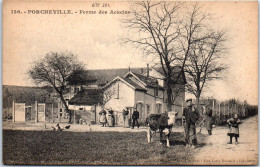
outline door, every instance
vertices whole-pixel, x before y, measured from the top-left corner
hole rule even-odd
[[[145,120],[145,116],[144,107],[143,103],[139,102],[140,103],[137,103],[136,107],[137,105],[137,111],[139,111],[139,117],[140,121],[144,121]]]
[[[45,122],[45,104],[43,103],[38,103],[38,122]]]

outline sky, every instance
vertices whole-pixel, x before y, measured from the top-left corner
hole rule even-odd
[[[26,73],[26,72],[34,61],[44,57],[46,53],[53,51],[69,51],[77,55],[80,61],[85,63],[87,69],[101,69],[139,67],[145,67],[147,63],[151,63],[142,55],[142,53],[129,44],[123,44],[122,39],[127,35],[127,29],[122,28],[120,20],[126,15],[120,14],[74,14],[70,15],[38,14],[27,14],[29,10],[47,10],[45,9],[70,10],[80,12],[79,10],[89,11],[114,10],[125,11],[129,10],[129,3],[120,1],[116,2],[103,1],[111,7],[92,7],[94,1],[87,2],[79,1],[71,3],[67,1],[59,2],[39,2],[34,1],[28,2],[18,2],[14,1],[3,2],[3,85],[35,86]],[[226,29],[230,38],[227,43],[228,53],[224,55],[223,61],[230,67],[223,75],[223,79],[211,82],[205,92],[204,96],[214,97],[220,100],[225,100],[231,98],[236,98],[242,100],[246,100],[251,104],[258,104],[258,2],[207,2],[198,2],[204,9],[208,9],[214,16],[212,23],[213,27]],[[27,13],[19,14],[11,14],[11,10],[20,10]],[[188,6],[192,3],[186,2]]]

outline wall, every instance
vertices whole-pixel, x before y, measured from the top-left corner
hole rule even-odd
[[[147,117],[151,114],[158,114],[158,112],[156,108],[156,104],[161,104],[161,109],[160,113],[163,113],[166,109],[166,103],[164,103],[162,98],[155,97],[140,91],[135,91],[135,105],[139,111],[140,119],[139,119],[141,123],[144,123],[146,118]],[[142,106],[142,110],[140,113],[140,106]],[[148,110],[148,106],[149,104],[149,108]]]
[[[146,103],[147,99],[145,97],[145,92],[141,91],[135,91],[135,105],[134,105],[137,109],[139,112],[139,120],[140,122],[144,122],[146,117],[147,117],[146,110]]]
[[[123,82],[119,80],[120,81],[116,81],[109,86],[107,87],[105,91],[109,92],[113,92],[114,86],[115,88],[117,87],[117,83],[119,83],[119,98],[115,98],[115,94],[113,94],[111,98],[104,106],[104,108],[108,109],[111,107],[113,111],[118,111],[122,112],[123,109],[125,109],[125,107],[134,107],[135,92],[133,88],[130,87],[130,86]]]

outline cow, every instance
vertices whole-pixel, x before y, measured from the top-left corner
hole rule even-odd
[[[170,112],[166,112],[161,114],[153,114],[149,115],[146,119],[146,123],[148,126],[147,135],[148,143],[152,142],[151,141],[152,136],[152,132],[155,134],[157,130],[159,130],[160,136],[160,142],[162,142],[162,136],[163,132],[165,133],[167,142],[167,147],[170,147],[169,141],[169,137],[173,126],[175,123],[175,119],[178,113],[179,112],[171,111]]]

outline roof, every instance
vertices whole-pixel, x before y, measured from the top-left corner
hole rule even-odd
[[[123,79],[130,84],[135,87],[135,90],[145,91],[147,90],[143,88],[134,82],[130,79],[126,78]]]
[[[158,83],[156,79],[146,77],[140,74],[136,73],[133,72],[134,76],[135,75],[143,82],[149,87],[157,87]]]
[[[127,77],[130,75],[132,75],[137,78],[148,87],[157,88],[161,89],[161,90],[165,89],[159,85],[157,79],[144,76],[140,74],[132,72],[129,72],[125,77],[124,79],[127,79],[134,83],[136,83],[129,78]]]
[[[70,106],[71,105],[85,105],[90,106],[100,103],[102,103],[102,97],[103,99],[102,90],[100,89],[84,89],[80,91],[69,101]]]
[[[94,80],[97,80],[93,83],[91,84],[95,85],[104,86],[108,83],[113,79],[117,77],[119,77],[124,78],[124,77],[129,71],[129,70],[135,75],[143,82],[148,86],[153,87],[155,87],[156,83],[156,79],[154,78],[148,78],[142,75],[143,73],[144,75],[147,69],[148,68],[144,67],[142,68],[134,68],[128,69],[130,68],[111,69],[105,69],[91,70],[87,70],[88,76]],[[153,69],[154,69],[164,76],[165,76],[163,71],[161,67],[153,67]],[[182,73],[182,77],[180,77],[185,79],[180,81],[181,84],[186,83],[186,79],[184,73]],[[178,75],[178,70],[181,70],[181,67],[175,67],[176,74],[174,75]]]
[[[111,84],[115,81],[120,80],[125,83],[131,87],[136,90],[145,91],[147,90],[144,88],[143,88],[131,80],[127,78],[116,77],[115,79],[114,79],[110,82],[106,84],[103,88],[104,88]]]
[[[94,83],[100,85],[104,85],[111,81],[113,79],[119,76],[120,77],[122,78],[129,70],[129,68],[122,68],[120,69],[109,69],[93,70],[87,70],[88,73],[91,78],[98,80]],[[130,70],[133,72],[141,74],[145,68],[131,68]]]

